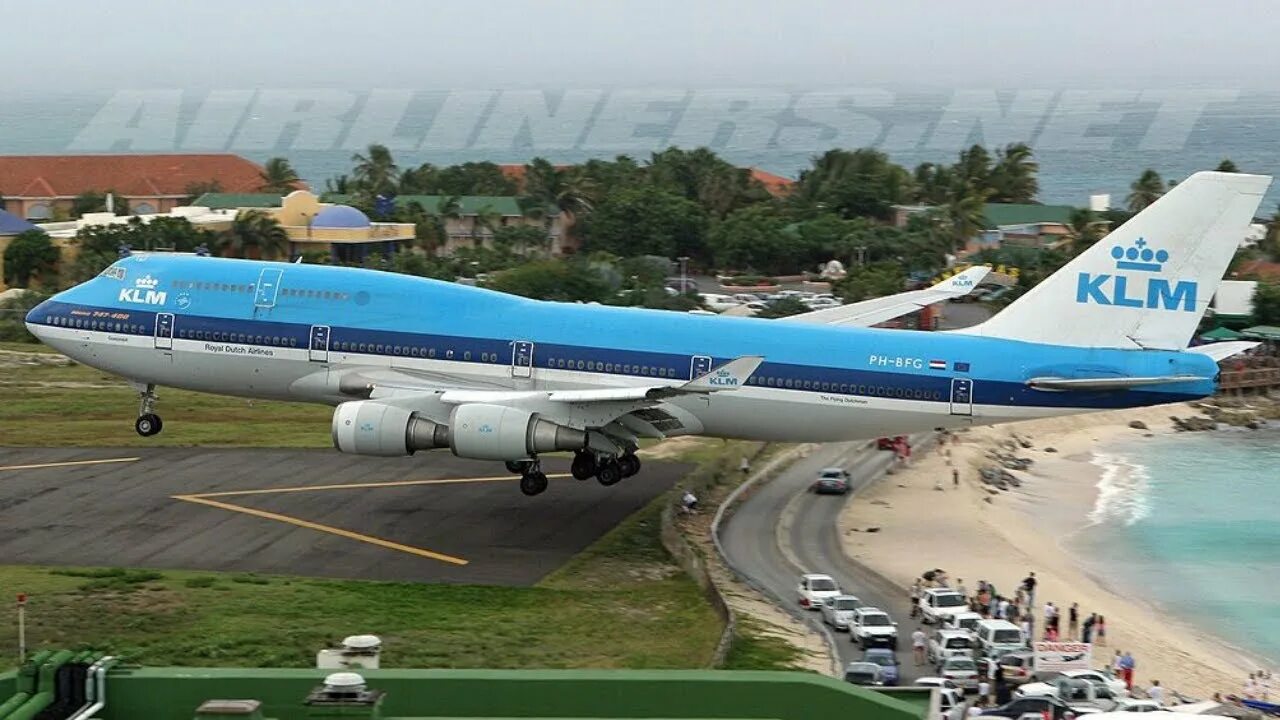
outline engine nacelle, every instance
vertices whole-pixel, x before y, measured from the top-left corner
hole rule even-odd
[[[417,450],[449,447],[449,428],[421,417],[411,410],[376,401],[355,401],[341,404],[335,409],[332,424],[332,435],[335,448],[345,453],[380,456],[400,456],[411,455]]]
[[[495,460],[516,460],[540,453],[581,449],[587,446],[587,432],[540,419],[536,413],[512,407],[476,403],[460,405],[453,411],[450,422],[450,446],[454,454],[460,457]]]

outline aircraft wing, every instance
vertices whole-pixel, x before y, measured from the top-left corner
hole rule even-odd
[[[1175,375],[1171,376],[1121,377],[1074,378],[1046,377],[1030,378],[1026,384],[1036,390],[1061,391],[1090,391],[1121,390],[1135,387],[1173,383],[1200,381],[1206,379],[1195,375]]]
[[[931,287],[822,310],[799,314],[783,318],[778,321],[816,324],[857,326],[866,327],[910,313],[932,304],[968,294],[974,290],[991,269],[985,266],[974,266]]]

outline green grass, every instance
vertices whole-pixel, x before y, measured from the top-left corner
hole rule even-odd
[[[747,616],[739,615],[732,644],[722,667],[729,670],[777,670],[782,671],[803,669],[800,664],[802,653],[800,649],[785,640],[764,633],[759,621]]]
[[[107,650],[148,665],[311,667],[315,651],[349,634],[374,633],[385,639],[384,664],[391,667],[594,668],[693,668],[706,666],[722,627],[695,584],[675,567],[658,541],[656,500],[536,588],[518,588],[371,582],[200,572],[0,566],[0,590],[29,593],[26,621],[31,648],[65,647]],[[0,657],[11,658],[17,653],[12,613],[0,625]]]
[[[0,356],[0,390],[6,401],[0,405],[0,427],[5,428],[0,442],[8,446],[48,446],[53,438],[62,446],[202,446],[330,447],[331,407],[298,403],[251,400],[160,388],[157,410],[166,423],[163,434],[143,439],[132,430],[137,408],[137,395],[122,379],[82,365],[62,366],[31,364],[6,364]],[[5,342],[0,349],[35,349],[40,347]]]

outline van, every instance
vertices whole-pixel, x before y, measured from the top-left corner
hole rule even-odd
[[[988,619],[977,622],[976,640],[980,651],[986,657],[997,657],[1004,653],[1024,649],[1027,645],[1020,628],[1007,620]]]
[[[976,634],[977,624],[983,619],[980,614],[973,612],[962,612],[951,616],[944,621],[942,627],[946,629],[959,630],[964,630],[972,634]]]

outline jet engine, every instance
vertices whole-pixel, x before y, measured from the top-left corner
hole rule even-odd
[[[411,455],[416,451],[449,446],[449,427],[418,416],[411,410],[375,401],[355,401],[341,404],[335,410],[332,423],[332,435],[335,448],[345,453],[381,456],[400,456]]]
[[[378,401],[354,401],[340,404],[333,414],[332,431],[334,446],[344,453],[380,456],[406,456],[420,450],[448,447],[458,457],[494,460],[519,460],[539,453],[583,449],[587,444],[587,433],[540,418],[536,413],[512,407],[477,403],[460,405],[453,410],[449,426],[434,422],[411,410]]]
[[[512,407],[477,403],[458,406],[451,415],[450,447],[455,455],[468,458],[498,460],[522,459],[539,453],[583,449],[587,444],[587,432],[541,419],[536,413]]]

